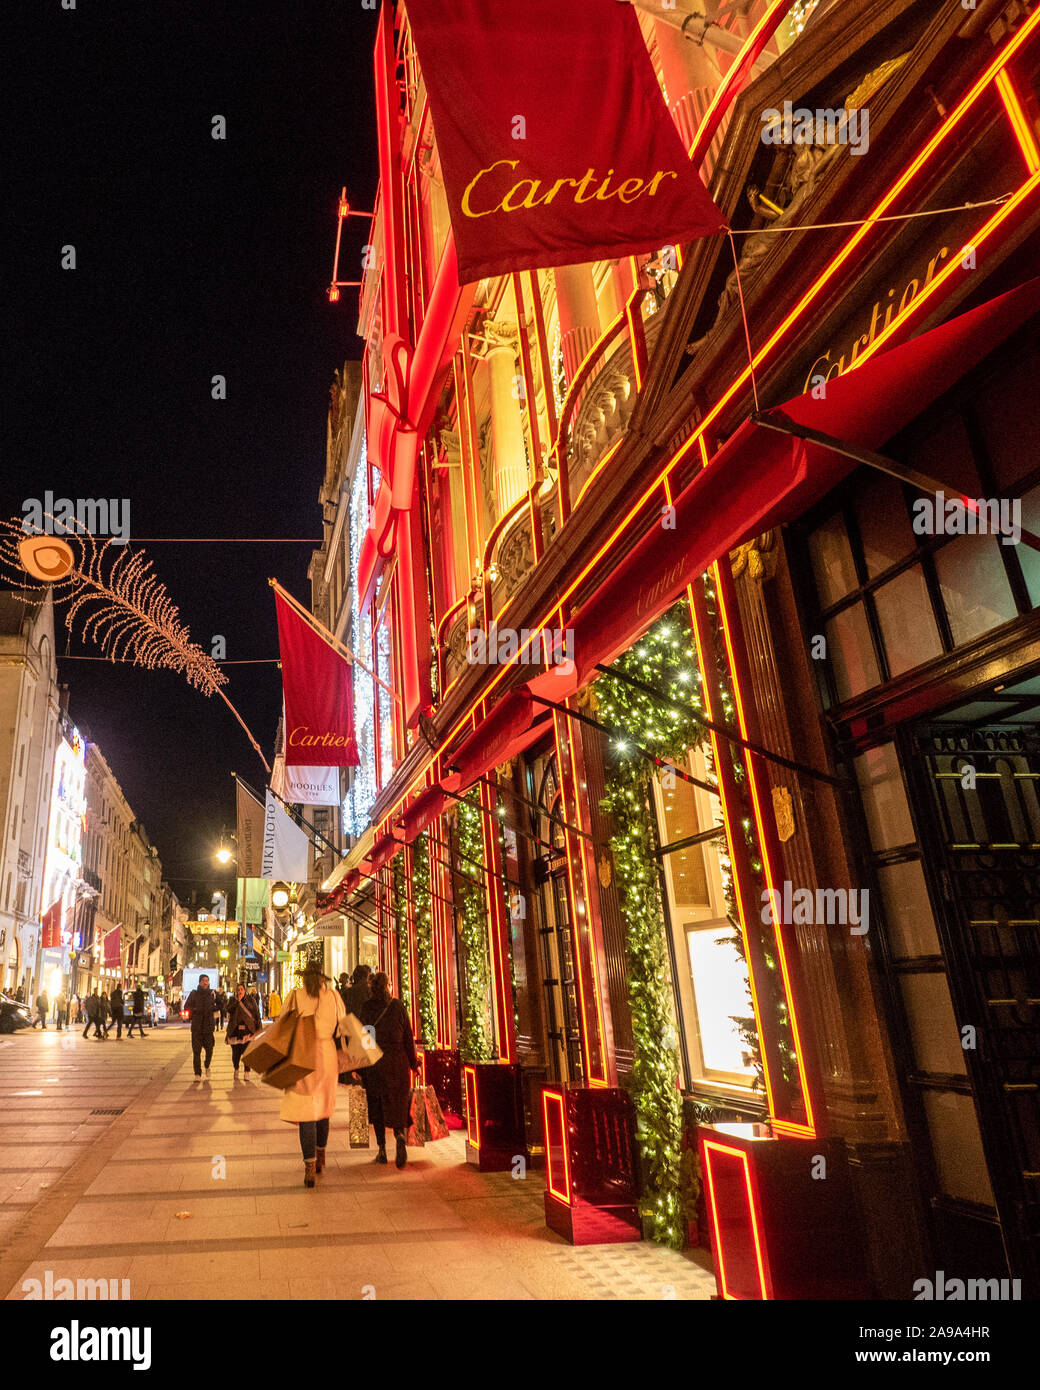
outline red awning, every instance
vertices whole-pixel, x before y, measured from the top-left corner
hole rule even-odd
[[[618,565],[581,609],[573,623],[576,675],[569,683],[550,672],[527,683],[532,693],[557,699],[591,680],[598,664],[607,664],[629,647],[711,563],[751,538],[799,516],[858,465],[826,447],[764,429],[749,420],[744,422],[675,501],[675,529],[654,528]],[[787,419],[862,448],[875,449],[903,428],[1040,309],[1040,277],[828,381],[822,400],[807,393],[779,407]]]
[[[443,785],[456,793],[464,791],[486,773],[517,754],[538,736],[538,726],[532,728],[536,715],[542,711],[526,689],[518,689],[506,696],[482,722],[475,732],[468,738],[450,761],[459,771],[442,779]]]
[[[409,844],[438,817],[446,808],[449,799],[439,784],[434,784],[422,792],[405,811],[400,824],[404,838]]]
[[[402,842],[391,835],[383,835],[374,845],[367,860],[363,861],[360,873],[374,875],[391,860],[402,847]]]

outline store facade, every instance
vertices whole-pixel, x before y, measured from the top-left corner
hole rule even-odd
[[[421,455],[420,506],[368,611],[386,618],[391,683],[403,696],[366,841],[325,884],[325,905],[366,914],[379,956],[425,1045],[426,1075],[466,1123],[469,1161],[495,1167],[519,1153],[546,1170],[546,1220],[574,1240],[639,1238],[710,1244],[724,1297],[819,1296],[794,1267],[809,1258],[795,1215],[817,1230],[812,1258],[846,1294],[902,1298],[937,1269],[1037,1286],[1039,1137],[1034,1014],[1040,994],[1035,878],[1039,558],[1023,535],[1037,527],[1035,276],[1040,259],[1037,16],[1010,26],[1000,15],[896,3],[827,10],[753,82],[735,106],[710,187],[736,236],[697,243],[669,260],[612,267],[636,306],[566,363],[558,396],[545,309],[566,327],[564,276],[555,308],[533,275],[505,286],[521,324],[503,377],[523,382],[517,435],[529,485],[486,526],[507,449],[494,360],[502,336],[466,304],[462,320],[492,346],[480,366],[457,356]],[[797,105],[870,110],[870,150],[860,159],[831,144],[786,147],[762,140],[762,112]],[[992,502],[1005,535],[958,529],[915,505],[936,493]],[[438,639],[408,715],[409,620],[419,595]],[[592,1146],[613,1178],[602,1191],[582,1160]],[[483,558],[474,577],[459,549],[469,526]],[[360,546],[350,558],[362,603],[368,588]]]

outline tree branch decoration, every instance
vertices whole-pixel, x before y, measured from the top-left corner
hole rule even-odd
[[[0,576],[25,603],[40,601],[49,588],[55,605],[68,604],[63,621],[70,634],[78,629],[83,641],[95,644],[110,662],[131,664],[148,669],[168,669],[183,675],[190,685],[208,696],[219,695],[246,733],[269,773],[270,768],[250,730],[223,690],[228,678],[213,658],[191,639],[177,608],[143,552],[130,550],[128,545],[110,539],[99,547],[91,533],[70,534],[65,525],[48,516],[59,536],[26,535],[22,520],[0,522]],[[26,585],[26,575],[45,582]],[[51,561],[40,560],[49,551]]]

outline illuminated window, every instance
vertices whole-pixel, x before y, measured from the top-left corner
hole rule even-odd
[[[691,838],[717,825],[719,801],[707,791],[675,777],[673,786],[654,783],[668,912],[672,934],[677,1008],[681,1008],[687,1075],[694,1085],[749,1088],[755,1075],[747,1044],[734,1020],[749,1018],[752,1013],[746,969],[733,944],[735,928],[728,919],[723,881],[725,844],[724,836],[689,844]],[[703,750],[690,750],[687,770],[702,781],[710,781]]]

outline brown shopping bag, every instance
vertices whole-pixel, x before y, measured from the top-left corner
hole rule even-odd
[[[371,1140],[367,1101],[367,1094],[363,1086],[354,1085],[347,1088],[349,1148],[369,1148]]]
[[[265,1029],[255,1036],[243,1055],[243,1061],[246,1068],[262,1074],[269,1071],[287,1057],[292,1047],[297,1024],[300,1017],[295,1008],[289,1008]]]
[[[370,1025],[366,1028],[353,1013],[347,1013],[345,1019],[341,1020],[336,1029],[337,1065],[340,1074],[357,1071],[372,1065],[382,1057],[382,1052],[375,1042],[374,1028]]]
[[[449,1131],[435,1089],[432,1085],[427,1085],[424,1089],[424,1101],[430,1142],[449,1137]]]
[[[305,1076],[314,1071],[317,1065],[317,1049],[318,1045],[313,1014],[298,1018],[289,1053],[284,1059],[263,1075],[263,1082],[279,1089],[288,1089]]]
[[[410,1103],[410,1125],[407,1136],[406,1142],[409,1147],[422,1147],[430,1140],[431,1136],[425,1101],[424,1087],[416,1087],[411,1090]]]

